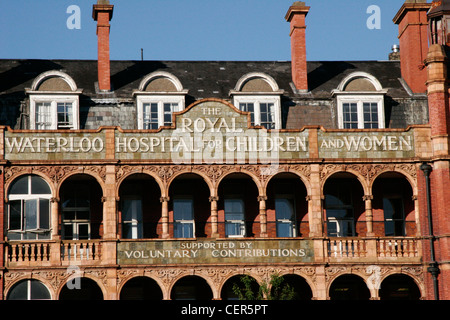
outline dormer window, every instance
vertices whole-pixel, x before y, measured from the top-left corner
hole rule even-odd
[[[388,90],[384,90],[378,80],[369,74],[359,72],[355,72],[346,77],[341,83],[338,88],[331,93],[336,96],[338,120],[338,127],[341,129],[376,129],[385,128],[384,96]]]
[[[262,126],[268,129],[281,129],[281,106],[280,97],[284,91],[279,89],[278,85],[273,78],[265,74],[259,73],[250,73],[241,78],[236,85],[235,89],[230,92],[234,104],[239,110],[250,113],[251,119],[250,125],[255,126]]]
[[[30,98],[30,129],[35,130],[79,129],[79,96],[83,90],[78,89],[73,79],[63,72],[57,71],[50,71],[42,74],[35,79],[32,85],[31,89],[27,89],[26,92]]]
[[[181,83],[176,77],[169,73],[165,72],[156,72],[149,75],[142,80],[138,91],[134,92],[137,101],[137,123],[138,129],[150,129],[155,130],[163,126],[172,126],[172,113],[184,110],[185,106],[185,96],[189,90],[184,90]]]

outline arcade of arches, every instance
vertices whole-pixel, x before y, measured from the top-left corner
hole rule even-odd
[[[146,166],[34,167],[28,170],[20,167],[5,168],[5,191],[8,203],[8,239],[11,243],[7,253],[9,270],[4,274],[5,298],[10,299],[134,299],[237,299],[231,287],[244,273],[252,276],[260,284],[278,272],[295,291],[297,299],[421,299],[424,291],[423,274],[419,251],[412,239],[420,234],[417,198],[417,167],[411,164],[394,165],[281,165],[272,172],[264,171],[264,166],[239,165]],[[230,239],[234,241],[293,240],[307,240],[313,243],[313,265],[307,262],[274,263],[269,266],[256,263],[228,264],[224,262],[208,265],[211,262],[162,266],[132,264],[116,266],[118,243],[175,241],[184,240]],[[24,270],[21,263],[26,255],[30,268],[36,259],[51,261],[62,259],[60,271]],[[400,259],[388,267],[375,265],[378,258],[394,256]],[[13,244],[25,240],[39,241],[40,245],[26,249]],[[37,216],[26,215],[28,205],[39,207]],[[378,257],[370,261],[370,244],[373,239]],[[65,268],[76,266],[79,277],[75,278]]]

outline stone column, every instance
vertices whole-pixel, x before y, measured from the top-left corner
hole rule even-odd
[[[259,201],[259,205],[260,223],[260,237],[264,238],[268,237],[267,226],[267,221],[266,204],[267,196],[263,195],[262,196],[258,196],[257,200]]]
[[[363,195],[363,200],[365,203],[365,207],[366,223],[367,231],[366,235],[370,237],[375,235],[373,231],[373,219],[372,204],[373,196],[371,195],[365,195],[364,197]]]
[[[218,238],[219,236],[218,223],[218,214],[217,203],[219,199],[217,196],[211,196],[210,195],[209,200],[211,204],[211,237],[214,238]]]
[[[58,234],[59,224],[59,205],[60,199],[54,197],[50,199],[51,206],[50,204],[51,225],[51,239],[54,240],[60,240],[60,235]]]
[[[161,196],[160,201],[162,205],[162,212],[161,216],[162,228],[162,237],[163,239],[167,239],[170,238],[169,229],[169,220],[168,205],[170,198],[168,197],[162,197]]]
[[[103,206],[103,230],[102,253],[102,264],[116,264],[116,242],[118,237],[117,230],[118,230],[117,226],[118,222],[117,218],[116,183],[116,169],[115,165],[106,165],[105,186],[104,194],[102,198]]]
[[[320,165],[313,164],[315,165],[311,165],[311,173],[310,177],[311,189],[311,193],[309,196],[308,210],[310,233],[309,237],[322,237],[323,229],[323,216],[322,203],[323,201],[322,196],[320,176]]]

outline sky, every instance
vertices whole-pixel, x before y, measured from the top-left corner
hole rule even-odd
[[[110,0],[115,7],[111,23],[110,46],[112,60],[140,60],[142,48],[144,60],[167,60],[188,61],[192,60],[231,61],[291,61],[289,26],[284,17],[294,0]],[[96,23],[92,18],[92,6],[97,0],[0,0],[0,59],[97,59]],[[387,60],[393,44],[398,44],[398,26],[391,21],[405,0],[306,0],[306,5],[311,7],[306,19],[307,29],[306,44],[308,61],[342,60]],[[79,9],[79,15],[72,9],[74,5]]]

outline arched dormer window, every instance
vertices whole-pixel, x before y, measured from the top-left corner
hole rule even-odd
[[[250,112],[251,116],[251,125],[262,126],[268,129],[281,129],[281,95],[285,92],[279,89],[278,85],[273,78],[263,73],[249,73],[240,78],[235,87],[235,89],[230,91],[234,104],[240,111]]]
[[[29,95],[30,101],[30,129],[35,130],[79,129],[79,96],[83,90],[77,88],[75,81],[64,72],[54,70],[42,73],[33,82],[31,88],[25,91]]]
[[[340,129],[372,129],[385,128],[384,96],[388,90],[383,89],[379,81],[370,74],[362,72],[354,72],[343,79],[337,89],[331,93],[337,98],[337,102],[338,125]]]
[[[157,129],[162,126],[172,126],[172,116],[173,112],[182,111],[185,107],[185,96],[189,90],[185,90],[178,78],[171,74],[166,72],[155,72],[146,76],[140,83],[139,90],[134,92],[137,104],[137,121],[138,129]]]

